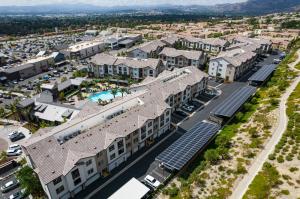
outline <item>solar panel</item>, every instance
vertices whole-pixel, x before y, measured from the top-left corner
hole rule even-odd
[[[224,101],[211,111],[211,114],[214,115],[229,117],[233,116],[233,115],[249,98],[252,95],[256,92],[256,88],[252,86],[245,86],[232,94],[227,98]]]
[[[275,69],[276,69],[277,65],[273,64],[269,64],[271,65],[265,65],[263,66],[247,80],[250,81],[258,81],[262,82],[266,80]]]
[[[190,130],[183,135],[170,146],[156,157],[156,161],[157,160],[161,162],[167,167],[173,170],[179,170],[199,152],[207,143],[218,131],[220,127],[216,124],[204,122],[202,121],[193,126]]]

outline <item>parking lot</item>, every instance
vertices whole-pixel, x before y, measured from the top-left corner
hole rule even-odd
[[[17,171],[18,167],[15,168],[9,171],[10,172],[5,175],[6,176],[2,175],[0,177],[0,187],[1,187],[7,183],[11,181],[15,181],[17,180],[15,175],[14,172]],[[0,191],[0,198],[2,199],[6,199],[8,198],[13,194],[21,191],[22,189],[20,185],[17,186],[17,187],[9,191],[4,193]],[[27,198],[29,197],[24,197]]]

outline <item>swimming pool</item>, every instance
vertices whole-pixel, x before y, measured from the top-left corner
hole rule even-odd
[[[98,93],[93,94],[89,96],[89,100],[93,101],[94,102],[98,102],[98,99],[101,99],[103,101],[109,101],[114,98],[114,97],[111,93],[111,90],[106,90],[108,91],[102,91]],[[115,97],[117,97],[122,96],[122,93],[120,92],[118,92]]]

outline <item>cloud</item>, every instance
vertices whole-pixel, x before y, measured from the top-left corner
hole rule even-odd
[[[177,1],[171,0],[92,0],[88,1],[84,0],[49,0],[45,1],[37,0],[13,0],[15,1],[7,0],[0,0],[0,5],[4,6],[7,5],[22,5],[26,6],[33,5],[56,4],[76,4],[80,3],[91,4],[99,6],[124,6],[145,5],[151,5],[166,4],[187,5],[193,4],[206,5],[210,5],[224,3],[230,3],[243,2],[247,0],[187,0],[175,0]]]

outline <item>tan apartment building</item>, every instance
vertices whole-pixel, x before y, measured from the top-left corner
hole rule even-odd
[[[171,115],[172,111],[194,97],[199,95],[207,88],[207,75],[195,67],[186,67],[188,68],[176,69],[173,71],[166,71],[156,78],[151,81],[144,82],[131,88],[132,94],[105,106],[100,108],[96,106],[89,106],[85,108],[72,120],[56,127],[43,129],[35,134],[28,140],[24,143],[23,148],[26,158],[30,165],[38,175],[44,190],[48,198],[69,198],[74,196],[94,181],[100,177],[104,177],[135,153],[146,146],[154,142],[154,139],[164,134],[169,132],[171,125]]]

